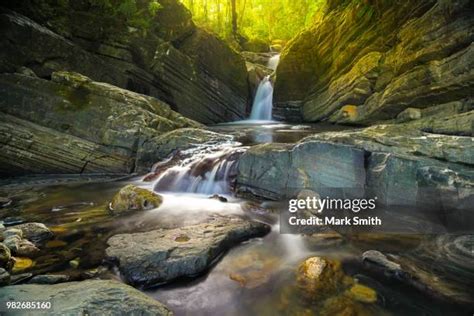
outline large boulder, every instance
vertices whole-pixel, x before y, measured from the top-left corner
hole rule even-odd
[[[197,127],[201,124],[185,118],[170,109],[168,105],[154,98],[126,90],[104,83],[93,81],[89,78],[79,74],[70,72],[53,72],[51,80],[17,74],[0,74],[0,92],[2,96],[0,103],[0,115],[5,117],[0,124],[1,136],[6,150],[2,151],[2,172],[11,174],[24,173],[63,173],[106,172],[127,173],[132,171],[137,147],[151,138],[174,129],[184,127]]]
[[[107,5],[98,6],[88,1],[66,4],[51,2],[38,3],[31,1],[6,3],[13,11],[2,9],[0,16],[1,33],[0,44],[3,48],[0,54],[0,72],[13,72],[24,66],[30,67],[39,77],[48,78],[53,71],[66,70],[79,72],[97,81],[105,82],[122,88],[156,97],[166,102],[174,109],[191,118],[204,123],[212,123],[235,120],[245,116],[248,93],[244,60],[219,38],[196,27],[191,20],[191,15],[178,0],[160,1],[160,7],[148,25],[135,25],[125,17],[106,11]],[[146,12],[149,8],[144,8],[138,20],[150,19]]]
[[[436,1],[419,0],[403,3],[376,1],[345,1],[336,6],[329,6],[323,18],[297,36],[285,47],[277,72],[275,87],[275,115],[283,118],[310,121],[330,120],[335,122],[369,124],[381,120],[392,119],[409,107],[423,109],[472,97],[470,92],[473,87],[473,57],[474,19],[472,2],[464,0]],[[346,106],[354,107],[355,111],[348,112]]]
[[[237,189],[241,194],[248,192],[258,196],[275,199],[294,197],[303,189],[313,190],[323,196],[337,196],[339,187],[344,194],[351,193],[355,195],[359,193],[377,197],[380,204],[406,206],[425,205],[435,208],[468,210],[473,202],[474,157],[472,137],[424,133],[410,125],[379,125],[364,129],[322,133],[307,137],[296,144],[267,144],[254,146],[243,155],[239,162]]]
[[[174,229],[161,229],[143,233],[122,234],[111,237],[107,242],[109,246],[106,250],[107,259],[116,262],[123,278],[130,284],[148,287],[173,280],[180,277],[192,277],[206,271],[216,259],[232,246],[253,237],[261,237],[270,231],[270,227],[264,224],[235,217],[228,217],[216,216],[203,223]]]
[[[2,288],[0,292],[0,299],[5,302],[8,301],[24,301],[51,302],[51,309],[44,309],[49,315],[81,315],[85,314],[94,315],[115,315],[119,314],[134,315],[172,315],[172,312],[162,304],[133,288],[117,281],[105,280],[91,280],[87,281],[65,283],[50,285],[38,285],[34,284],[10,286]]]

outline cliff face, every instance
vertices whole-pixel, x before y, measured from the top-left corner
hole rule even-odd
[[[73,174],[90,173],[131,173],[138,167],[136,162],[142,159],[138,152],[145,142],[152,147],[157,136],[182,127],[200,127],[199,123],[185,118],[170,109],[168,105],[154,98],[129,91],[107,84],[93,81],[89,78],[76,73],[66,72],[53,72],[51,80],[20,74],[0,74],[0,145],[0,175],[12,175],[38,173],[55,174],[69,173]]]
[[[188,117],[203,123],[214,123],[239,119],[244,117],[248,98],[247,75],[244,60],[221,40],[195,26],[188,11],[177,0],[161,0],[159,9],[147,28],[133,27],[113,16],[109,16],[87,1],[70,1],[66,7],[61,7],[57,1],[8,1],[4,4],[9,8],[0,10],[0,44],[2,48],[0,55],[0,72],[16,72],[21,67],[28,67],[40,77],[49,78],[54,71],[74,71],[87,76],[96,81],[104,82],[136,92],[153,96],[167,103],[175,110]]]
[[[474,86],[474,47],[472,43],[474,36],[474,5],[472,1],[462,0],[455,1],[445,0],[435,1],[425,0],[393,2],[376,0],[362,2],[351,1],[344,4],[333,1],[325,17],[291,41],[283,53],[277,72],[275,87],[275,115],[282,119],[312,121],[328,120],[339,123],[371,124],[377,121],[394,119],[407,108],[423,109],[426,114],[435,106],[439,113],[455,114],[472,110],[472,93]]]

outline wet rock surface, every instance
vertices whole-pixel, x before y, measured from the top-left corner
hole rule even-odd
[[[270,231],[270,227],[264,224],[235,217],[214,216],[208,219],[205,223],[173,229],[163,229],[142,233],[116,235],[110,238],[107,242],[109,246],[106,250],[106,254],[109,260],[116,262],[123,278],[130,284],[147,287],[170,281],[182,277],[191,277],[204,272],[227,250],[232,246],[249,238],[262,236]]]
[[[133,288],[116,281],[106,280],[91,280],[89,281],[64,283],[52,285],[19,285],[4,287],[0,292],[0,299],[5,302],[10,300],[21,301],[38,301],[51,302],[51,309],[48,313],[54,315],[75,314],[96,314],[105,315],[128,314],[151,315],[172,315],[172,312],[167,309],[164,305]]]

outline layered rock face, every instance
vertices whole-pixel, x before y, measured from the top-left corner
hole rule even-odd
[[[472,43],[474,35],[473,1],[459,0],[437,1],[414,1],[397,3],[386,1],[352,2],[332,1],[325,16],[311,27],[300,34],[289,43],[282,54],[275,84],[275,115],[279,118],[290,120],[319,121],[324,120],[341,123],[371,124],[377,121],[393,119],[407,108],[428,109],[435,107],[449,107],[452,102],[465,104],[461,111],[472,110],[472,104],[474,47]]]
[[[33,173],[128,173],[134,171],[138,148],[158,135],[183,127],[200,127],[199,123],[185,118],[170,109],[168,105],[154,98],[129,91],[107,84],[93,81],[89,78],[76,73],[66,72],[54,72],[50,80],[19,74],[0,74],[0,81],[0,141],[2,145],[0,156],[0,173],[10,175]]]
[[[4,4],[10,9],[1,9],[0,14],[1,35],[0,72],[17,72],[22,65],[29,68],[40,77],[49,78],[54,71],[74,71],[87,76],[96,81],[105,82],[126,89],[155,97],[169,104],[172,108],[185,116],[203,123],[215,123],[240,119],[245,116],[248,96],[247,74],[244,60],[226,44],[213,35],[194,26],[190,14],[177,0],[160,1],[160,7],[148,28],[131,27],[116,17],[107,15],[88,1],[71,2],[65,7],[52,1],[37,2],[27,1],[20,3],[13,1]]]
[[[255,146],[247,151],[240,160],[237,187],[240,193],[251,193],[255,195],[277,200],[296,196],[301,190],[312,190],[324,195],[336,196],[340,194],[347,196],[367,195],[378,197],[378,202],[384,205],[423,206],[429,205],[439,208],[468,210],[474,201],[474,174],[473,170],[474,142],[472,137],[437,135],[422,132],[412,126],[403,125],[380,125],[360,130],[317,134],[306,138],[296,144],[268,144]]]

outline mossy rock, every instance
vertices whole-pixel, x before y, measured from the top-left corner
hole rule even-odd
[[[115,213],[120,213],[130,211],[141,211],[148,210],[156,208],[160,206],[162,202],[162,197],[155,193],[146,189],[140,188],[133,185],[127,185],[118,192],[114,197],[112,201],[109,206],[111,211]]]
[[[34,262],[32,259],[24,257],[14,257],[14,264],[12,269],[12,273],[16,274],[27,270],[34,266]]]
[[[365,303],[375,303],[377,300],[377,293],[372,289],[366,286],[359,284],[355,284],[348,292],[349,297],[353,298],[354,300],[359,301]]]
[[[344,284],[351,283],[352,279],[345,275],[342,269],[340,261],[331,260],[319,257],[311,257],[302,262],[298,267],[297,276],[297,285],[307,297],[314,299],[319,299],[323,296],[331,295],[338,292],[340,288],[344,286]]]

